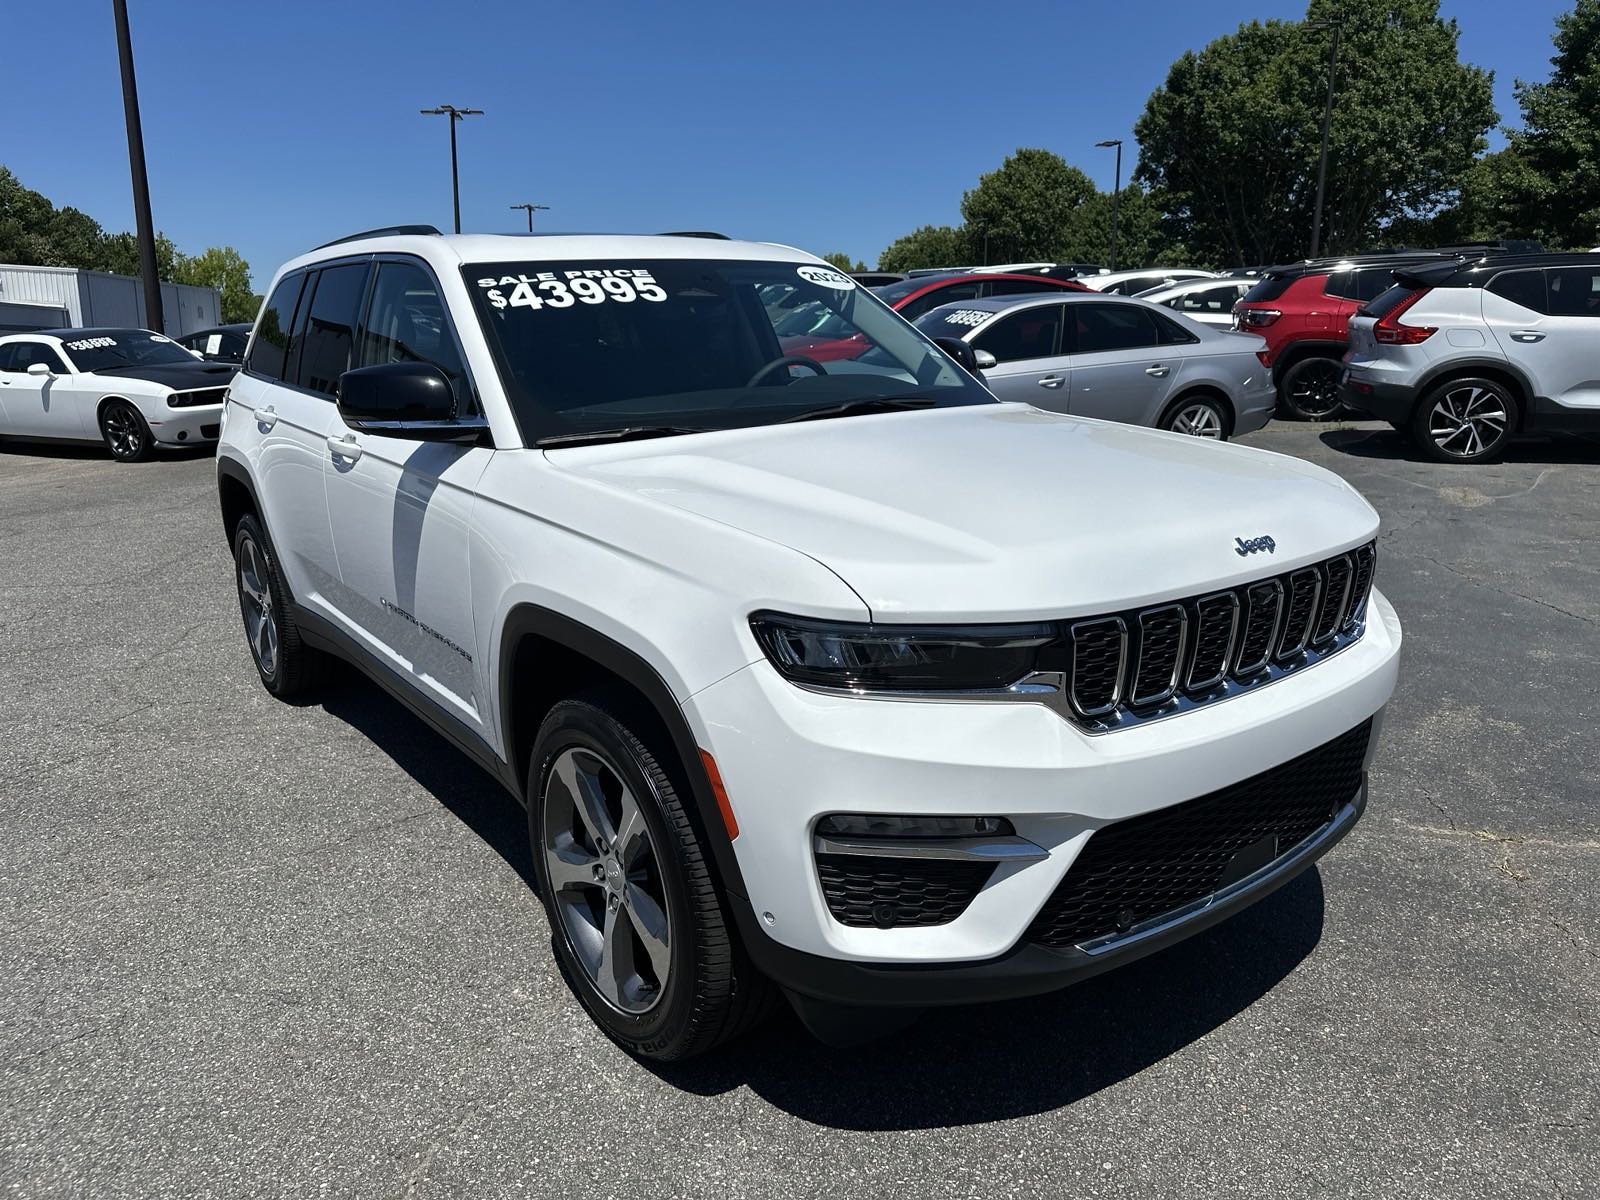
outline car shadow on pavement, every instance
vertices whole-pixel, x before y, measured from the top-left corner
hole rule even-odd
[[[1320,441],[1330,449],[1355,457],[1382,460],[1398,460],[1443,467],[1451,465],[1439,463],[1423,454],[1407,435],[1385,424],[1377,427],[1349,427],[1331,428],[1318,434]],[[1580,437],[1534,437],[1514,440],[1507,448],[1502,461],[1514,464],[1595,464],[1600,463],[1600,443]]]

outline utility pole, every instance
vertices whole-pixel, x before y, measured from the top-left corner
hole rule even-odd
[[[445,115],[449,116],[450,136],[452,188],[454,221],[454,232],[459,234],[461,230],[457,157],[457,147],[456,124],[471,115],[483,115],[483,110],[468,108],[460,108],[446,104],[430,109],[419,110],[422,115]]]
[[[527,231],[532,234],[534,226],[534,211],[549,211],[549,206],[540,204],[524,203],[522,204],[513,204],[509,206],[512,210],[525,210],[527,215]]]
[[[1096,143],[1096,148],[1106,148],[1115,147],[1116,155],[1115,178],[1112,202],[1112,220],[1109,270],[1113,272],[1117,271],[1118,253],[1120,181],[1120,167],[1122,144],[1122,139],[1108,139]]]
[[[130,163],[137,241],[145,302],[145,324],[156,333],[164,333],[164,316],[156,256],[155,236],[150,206],[148,183],[126,0],[113,0]]]
[[[1331,120],[1335,93],[1336,74],[1342,22],[1336,20],[1313,23],[1308,28],[1332,28],[1332,33],[1324,114],[1322,121],[1314,216],[1311,234],[1309,258],[1317,258],[1321,245],[1326,178]]]

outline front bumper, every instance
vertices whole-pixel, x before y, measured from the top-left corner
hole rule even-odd
[[[1211,897],[1203,907],[1095,953],[1027,945],[1023,936],[1097,828],[1217,791],[1314,749],[1380,713],[1395,685],[1401,636],[1398,621],[1381,593],[1373,591],[1364,637],[1325,662],[1257,690],[1171,718],[1096,736],[1081,731],[1041,705],[881,700],[822,695],[794,688],[762,661],[692,696],[685,708],[697,741],[715,757],[741,831],[733,846],[750,904],[731,898],[750,953],[763,970],[796,991],[845,1004],[916,1004],[962,1002],[1052,989],[1188,936],[1285,883],[1345,834],[1364,804],[1364,787],[1313,852]],[[1044,849],[1045,858],[999,866],[958,917],[943,924],[882,929],[841,924],[827,908],[813,853],[812,832],[818,818],[834,812],[1005,816],[1020,836]]]
[[[159,405],[151,405],[144,412],[154,438],[161,445],[171,446],[215,443],[219,439],[223,408],[222,404],[175,408],[167,406],[164,402]]]

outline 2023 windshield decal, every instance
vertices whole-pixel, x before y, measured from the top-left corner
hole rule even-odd
[[[667,300],[667,293],[647,270],[640,268],[578,268],[477,279],[476,284],[484,291],[489,302],[495,309],[522,308],[533,310],[570,308],[578,304],[631,303],[637,300],[658,303]]]

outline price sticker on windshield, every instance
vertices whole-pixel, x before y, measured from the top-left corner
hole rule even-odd
[[[654,279],[648,270],[638,268],[578,269],[482,278],[475,281],[495,309],[524,308],[533,310],[641,301],[657,303],[667,300],[667,293]]]
[[[119,343],[113,338],[103,336],[77,340],[65,343],[65,347],[70,350],[79,351],[101,348],[114,347]]]

